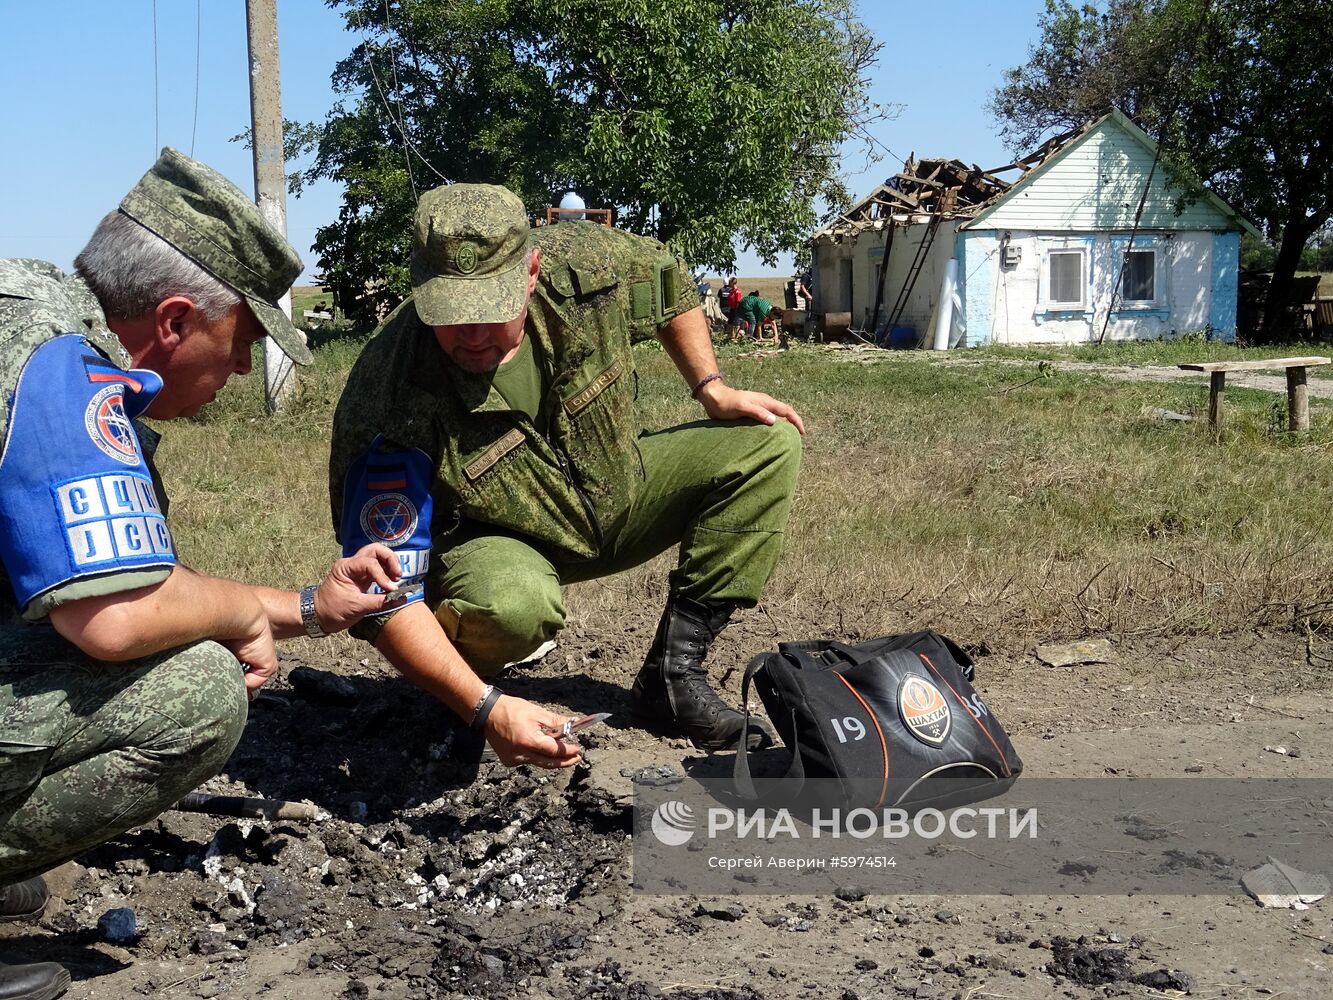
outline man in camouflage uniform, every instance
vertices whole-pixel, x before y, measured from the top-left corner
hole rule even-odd
[[[0,919],[35,919],[47,901],[40,873],[155,816],[221,768],[242,735],[247,699],[276,669],[274,639],[343,629],[384,602],[364,590],[395,587],[396,559],[378,546],[337,562],[323,583],[298,595],[205,576],[178,564],[166,518],[167,500],[151,458],[159,437],[136,419],[192,416],[235,374],[249,371],[252,346],[268,333],[295,362],[311,360],[302,337],[274,304],[301,270],[300,260],[239,189],[210,169],[168,149],[95,233],[76,261],[77,278],[31,258],[0,260],[0,715]],[[54,963],[0,967],[0,1000],[56,997],[69,983],[68,973]]]
[[[578,760],[578,750],[552,737],[565,719],[496,689],[482,680],[548,641],[565,624],[560,585],[624,571],[680,542],[680,555],[656,637],[631,692],[633,715],[644,726],[686,736],[706,751],[736,746],[745,724],[710,688],[703,662],[710,644],[737,606],[754,606],[778,557],[799,463],[801,419],[791,407],[766,395],[730,388],[721,377],[689,271],[659,243],[593,223],[565,222],[532,231],[521,201],[504,187],[456,184],[426,193],[418,206],[412,267],[414,295],[389,317],[354,367],[335,416],[330,475],[333,520],[345,550],[373,540],[397,549],[404,579],[424,581],[425,594],[388,613],[369,617],[355,629],[413,681],[437,696],[484,735],[504,763],[560,767]],[[640,436],[631,344],[654,335],[661,341],[710,419]]]

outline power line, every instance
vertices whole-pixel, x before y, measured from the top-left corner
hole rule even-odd
[[[451,180],[439,171],[420,151],[408,137],[402,122],[396,117],[393,110],[390,106],[376,71],[370,54],[371,44],[366,36],[364,21],[359,12],[357,12],[358,29],[361,34],[367,67],[384,110],[403,143],[405,160],[411,178],[410,155],[414,152],[421,162],[446,184],[452,184]]]
[[[1125,251],[1121,258],[1115,283],[1112,287],[1111,298],[1096,345],[1102,346],[1122,291],[1122,284],[1140,225],[1142,217],[1169,128],[1179,111],[1182,83],[1178,83],[1169,94],[1170,100],[1160,122],[1153,158],[1137,208]],[[1178,75],[1193,71],[1204,29],[1212,11],[1212,0],[1208,0],[1201,13],[1197,30],[1191,35],[1192,41],[1187,57],[1176,69]],[[1171,84],[1171,75],[1168,70],[1166,81]]]
[[[152,0],[152,28],[153,50],[154,88],[154,139],[153,156],[155,159],[160,149],[159,132],[159,95],[157,17],[157,7],[156,0]]]
[[[891,158],[905,164],[907,161],[875,136],[868,131],[864,126],[858,126],[857,130],[865,139],[884,150]]]
[[[391,68],[394,86],[395,98],[398,114],[398,121],[401,128],[403,121],[403,115],[401,95],[401,85],[398,76],[396,50],[393,44],[394,35],[390,18],[389,0],[384,0],[385,23],[391,56]],[[411,159],[409,155],[405,159],[410,185],[413,191],[414,201],[418,196],[417,188],[411,165]]]
[[[193,157],[197,132],[198,111],[200,87],[201,63],[201,0],[196,0],[196,61],[194,105],[190,151],[190,156]]]

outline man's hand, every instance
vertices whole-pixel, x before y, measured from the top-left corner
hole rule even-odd
[[[364,593],[372,583],[387,591],[393,590],[400,575],[398,559],[392,550],[381,544],[367,544],[353,556],[343,558],[334,563],[326,577],[316,590],[314,596],[315,611],[325,633],[339,632],[353,625],[366,615],[381,610],[386,595]]]
[[[528,764],[549,769],[557,769],[571,766],[580,760],[579,745],[560,741],[542,731],[542,726],[558,731],[569,716],[556,714],[526,700],[510,696],[502,696],[495,704],[485,726],[486,739],[502,763],[510,767]]]
[[[709,417],[716,420],[752,419],[768,425],[774,425],[779,418],[787,420],[804,436],[805,431],[802,419],[797,411],[788,404],[763,393],[738,389],[728,386],[720,378],[705,385],[699,392],[699,399]]]
[[[233,654],[245,670],[244,681],[248,694],[251,698],[277,670],[277,657],[268,616],[260,601],[252,598],[250,602],[253,606],[252,610],[243,606],[237,609],[238,616],[247,620],[235,636],[216,640]]]

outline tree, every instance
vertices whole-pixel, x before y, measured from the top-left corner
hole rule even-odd
[[[1041,41],[1031,49],[1027,64],[1004,71],[1002,84],[993,93],[987,107],[998,121],[1000,137],[1016,155],[1034,148],[1047,137],[1072,131],[1117,106],[1132,118],[1142,120],[1149,113],[1160,90],[1160,70],[1175,60],[1165,52],[1170,40],[1152,35],[1145,23],[1146,0],[1108,0],[1105,10],[1089,3],[1076,6],[1068,0],[1047,0],[1045,14],[1040,17]]]
[[[1191,193],[1206,183],[1260,226],[1278,247],[1267,298],[1263,335],[1272,340],[1282,329],[1294,274],[1306,243],[1333,219],[1333,100],[1333,0],[1107,0],[1107,7],[1075,7],[1067,0],[1049,0],[1041,37],[1026,65],[1009,71],[990,102],[1008,140],[1033,139],[1026,117],[1044,133],[1083,122],[1118,103],[1161,139],[1164,165],[1172,180]]]
[[[662,239],[694,264],[734,269],[736,238],[771,262],[782,250],[797,250],[817,220],[817,204],[840,208],[851,200],[838,171],[839,146],[886,112],[867,100],[867,75],[881,47],[853,14],[853,0],[399,0],[328,0],[362,41],[335,67],[334,86],[343,96],[317,132],[313,164],[294,184],[323,176],[344,182],[345,192],[338,220],[318,231],[315,245],[323,275],[351,315],[400,298],[407,292],[411,220],[417,193],[448,180],[505,183],[532,208],[551,203],[563,190],[578,190],[590,206],[614,206],[619,226]]]

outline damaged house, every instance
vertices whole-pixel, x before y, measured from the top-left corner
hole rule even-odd
[[[835,327],[835,316],[880,342],[899,346],[976,346],[984,344],[1077,343],[1106,340],[1154,339],[1207,329],[1221,341],[1235,339],[1240,234],[1257,230],[1222,199],[1208,191],[1176,211],[1181,192],[1170,185],[1157,159],[1154,141],[1117,109],[1072,134],[1053,139],[1024,159],[990,172],[955,160],[910,159],[902,171],[811,238],[815,311]]]

